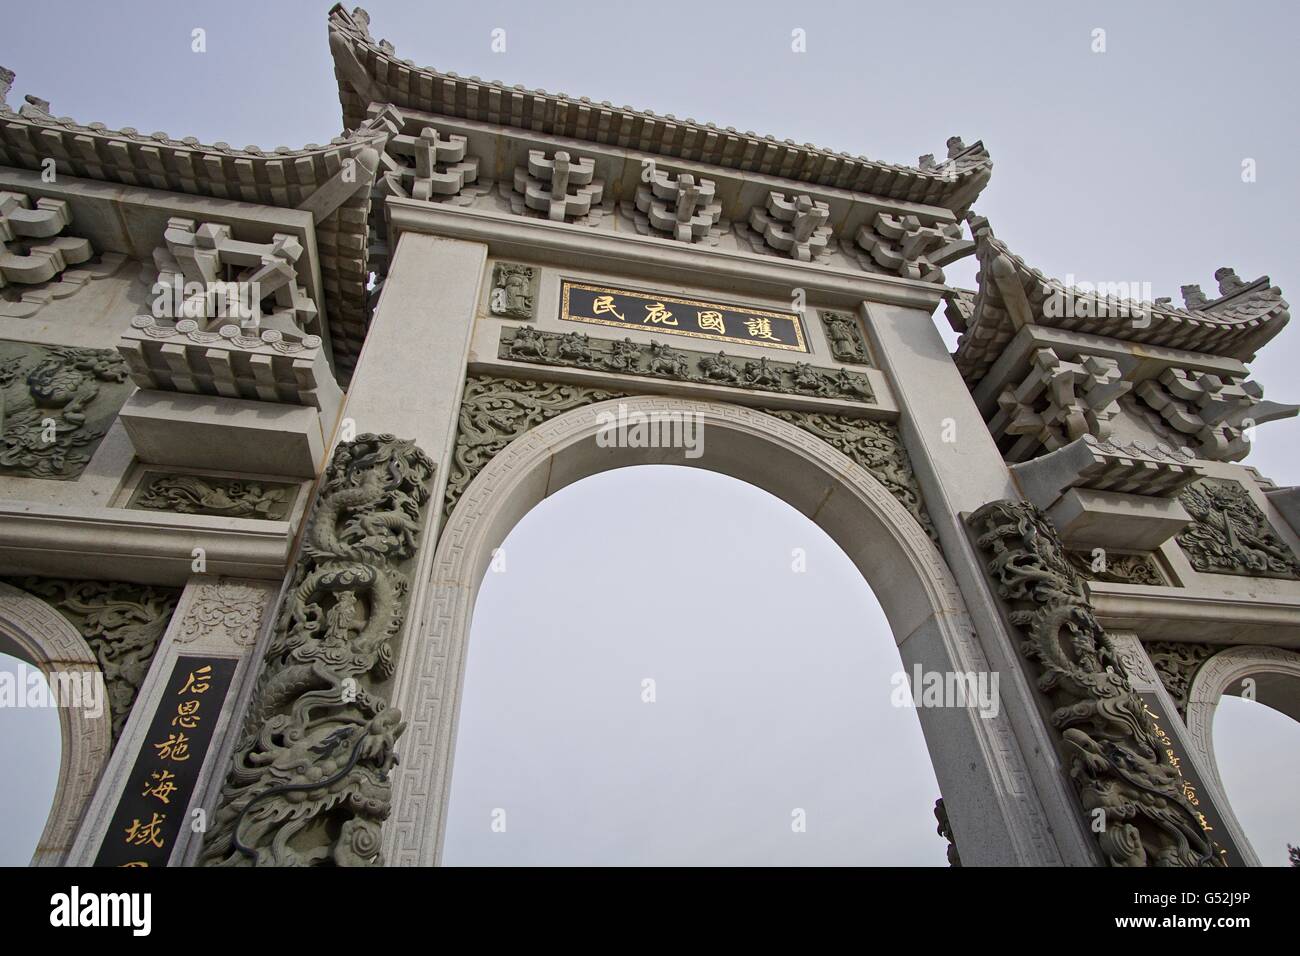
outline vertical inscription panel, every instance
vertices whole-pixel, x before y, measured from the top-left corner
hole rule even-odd
[[[1165,747],[1171,764],[1178,769],[1181,779],[1182,794],[1194,808],[1201,826],[1222,862],[1231,867],[1243,867],[1246,863],[1222,819],[1195,767],[1183,748],[1166,729],[1175,725],[1165,712],[1158,694],[1150,690],[1138,690],[1148,715],[1155,725],[1157,740]]]
[[[161,701],[150,724],[149,733],[138,754],[95,861],[95,866],[165,866],[187,819],[187,811],[238,663],[230,658],[182,655],[176,659]]]

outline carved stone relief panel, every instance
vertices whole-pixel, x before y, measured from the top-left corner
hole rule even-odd
[[[55,579],[30,576],[3,578],[5,582],[42,599],[68,619],[87,641],[95,655],[104,678],[112,725],[112,738],[115,742],[120,736],[159,642],[166,630],[181,593],[179,589],[151,587],[129,583]]]
[[[191,474],[145,471],[125,507],[135,509],[279,521],[288,520],[298,493],[299,484]]]
[[[1223,650],[1222,646],[1199,643],[1162,641],[1148,643],[1144,645],[1158,676],[1173,700],[1180,715],[1185,717],[1192,682],[1201,665],[1219,651]]]
[[[111,350],[0,341],[0,400],[3,410],[3,430],[0,434],[0,475],[50,479],[75,479],[82,473],[133,387],[128,380],[128,370],[122,359]]]
[[[818,310],[835,361],[851,364],[871,365],[866,345],[857,319],[852,314],[826,310]]]
[[[870,473],[909,511],[929,537],[938,545],[938,537],[927,511],[900,434],[896,426],[884,422],[823,413],[767,409],[767,413],[796,425],[840,451]]]
[[[493,267],[489,304],[491,315],[522,320],[534,319],[538,292],[539,280],[538,270],[531,266],[512,263],[498,262]]]
[[[450,515],[461,495],[473,479],[492,458],[512,441],[533,427],[571,409],[612,398],[622,397],[623,393],[559,383],[506,379],[489,376],[474,376],[467,379],[461,406],[452,468],[447,480],[443,514]]]
[[[1148,586],[1168,586],[1170,582],[1151,553],[1123,553],[1099,548],[1092,551],[1071,551],[1065,552],[1071,564],[1084,580],[1111,583],[1118,583]]]
[[[1206,573],[1293,579],[1300,579],[1300,563],[1291,548],[1278,536],[1265,515],[1254,503],[1245,487],[1232,479],[1204,478],[1188,486],[1179,499],[1194,520],[1175,538],[1195,570]]]
[[[200,859],[203,865],[240,866],[382,865],[379,828],[391,809],[394,744],[405,728],[400,712],[389,706],[382,689],[394,673],[393,639],[403,631],[410,591],[409,568],[423,533],[434,465],[413,442],[369,433],[338,446],[322,480],[321,489],[287,595],[279,611],[248,712]],[[255,640],[254,601],[215,602],[210,610],[214,623]]]
[[[1112,866],[1214,866],[1222,863],[1197,811],[1185,793],[1183,777],[1170,756],[1172,752],[1128,676],[1121,654],[1098,622],[1083,583],[1067,559],[1054,527],[1033,504],[1004,500],[985,505],[968,518],[997,593],[1008,609],[1007,619],[1023,638],[1019,648],[1050,708],[1050,721],[1059,735],[1061,750],[1085,815],[1103,815],[1106,825],[1096,836],[1105,860]]]
[[[709,353],[676,348],[660,342],[640,343],[625,340],[595,339],[579,332],[560,334],[520,327],[502,329],[499,347],[499,358],[541,364],[582,368],[779,393],[848,399],[857,402],[873,402],[874,394],[866,377],[841,369],[819,368],[803,362],[788,363],[772,360],[764,356],[751,360],[729,357],[724,351]]]

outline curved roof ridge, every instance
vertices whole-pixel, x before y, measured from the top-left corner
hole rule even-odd
[[[46,159],[52,159],[65,173],[82,178],[260,202],[268,205],[296,207],[335,174],[338,160],[368,147],[381,149],[390,131],[381,117],[322,144],[310,143],[298,148],[279,146],[269,150],[254,145],[238,148],[224,142],[204,144],[194,137],[175,138],[163,132],[143,133],[131,126],[116,130],[97,122],[83,124],[70,117],[52,115],[49,103],[30,95],[16,111],[0,98],[0,164],[39,170]],[[12,72],[2,71],[12,83]]]
[[[1174,307],[1168,297],[1149,301],[1108,295],[1067,285],[1027,263],[994,236],[985,219],[970,218],[980,267],[979,288],[973,302],[950,302],[948,317],[961,333],[954,358],[967,383],[977,382],[998,358],[1006,344],[1024,324],[1034,325],[1207,354],[1219,354],[1250,362],[1259,348],[1276,336],[1289,320],[1289,305],[1266,275],[1250,282],[1242,281],[1230,267],[1216,270],[1220,296],[1208,300],[1195,285],[1183,286],[1186,308]]]
[[[529,130],[665,154],[687,160],[781,176],[818,185],[831,186],[965,211],[989,178],[993,162],[981,141],[968,146],[956,136],[948,141],[948,157],[936,163],[931,155],[921,157],[916,166],[887,163],[815,146],[696,121],[578,97],[443,72],[398,57],[391,42],[371,36],[369,15],[360,7],[350,13],[339,3],[330,10],[328,24],[346,127],[361,124],[371,101],[435,114],[492,122]]]

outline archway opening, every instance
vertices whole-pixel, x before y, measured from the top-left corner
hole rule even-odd
[[[783,501],[738,479],[694,468],[641,464],[592,475],[554,493],[522,518],[498,548],[478,593],[469,645],[443,854],[444,864],[946,864],[946,843],[936,833],[932,806],[939,792],[915,710],[900,704],[901,661],[883,611],[856,567],[822,529]]]
[[[1265,703],[1225,693],[1215,709],[1213,723],[1213,750],[1220,777],[1234,813],[1262,864],[1266,866],[1289,866],[1288,845],[1300,847],[1300,814],[1296,813],[1295,797],[1300,791],[1300,722]],[[1300,680],[1287,678],[1292,699],[1300,699]]]
[[[50,699],[49,684],[40,669],[23,659],[0,650],[0,766],[5,770],[0,776],[0,816],[5,822],[0,831],[0,866],[27,866],[32,859],[54,802],[59,777],[63,746],[58,709],[47,704]]]

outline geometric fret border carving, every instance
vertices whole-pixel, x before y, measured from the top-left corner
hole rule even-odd
[[[1182,778],[1137,692],[1132,687],[1117,649],[1097,620],[1083,584],[1066,557],[1054,527],[1033,504],[1000,499],[984,506],[969,517],[998,595],[1008,605],[1008,622],[1022,633],[1021,653],[1034,669],[1038,688],[1047,698],[1071,778],[1089,822],[1098,813],[1106,826],[1097,836],[1104,859],[1112,866],[1222,866],[1182,788]]]
[[[62,748],[54,800],[31,861],[31,866],[63,866],[83,818],[111,754],[111,707],[96,717],[88,707],[59,707]],[[82,677],[100,670],[95,653],[70,621],[42,599],[12,585],[9,578],[0,583],[0,623],[3,627],[6,649],[49,675],[60,672]]]

